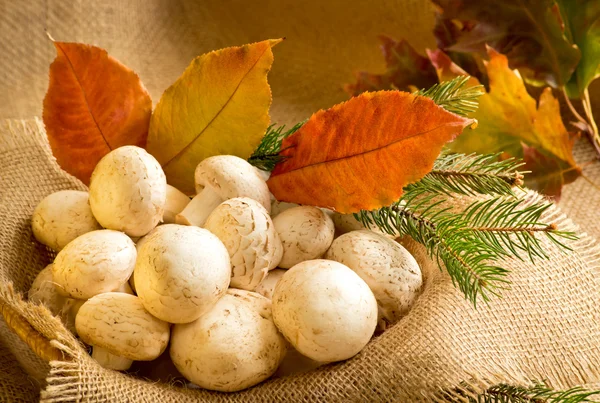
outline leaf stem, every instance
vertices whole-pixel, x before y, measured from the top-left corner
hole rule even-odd
[[[582,101],[584,109],[589,120],[589,122],[597,139],[599,138],[598,133],[599,135],[598,127],[594,119],[588,89],[586,88],[584,91],[584,98]]]
[[[591,185],[597,189],[598,190],[600,190],[600,185],[597,184],[588,177],[586,175],[582,174],[581,173],[581,177]]]
[[[588,135],[589,139],[594,147],[600,159],[600,135],[592,112],[588,89],[585,89],[583,93],[582,105],[588,119],[588,125],[590,128]]]
[[[563,85],[562,90],[564,97],[566,103],[572,113],[576,118],[579,122],[583,123],[588,126],[590,126],[586,119],[581,116],[577,111],[571,102],[569,97],[566,91],[566,89]]]

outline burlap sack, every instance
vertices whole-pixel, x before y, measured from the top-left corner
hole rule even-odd
[[[40,121],[28,118],[40,115],[42,98],[47,87],[47,68],[55,53],[42,32],[46,26],[56,39],[93,43],[105,48],[139,73],[155,101],[194,56],[211,49],[284,35],[290,40],[275,49],[276,61],[270,77],[274,98],[272,113],[275,121],[291,123],[305,118],[314,111],[345,99],[340,84],[351,81],[353,71],[358,68],[376,71],[383,68],[374,37],[381,32],[408,39],[418,48],[433,47],[431,7],[426,0],[395,0],[375,5],[371,2],[319,1],[299,2],[268,0],[258,2],[161,0],[122,2],[82,0],[35,0],[27,2],[0,0],[0,118],[27,118],[27,121],[8,120],[0,123],[0,308],[6,322],[0,320],[0,401],[32,401],[40,388],[45,401],[381,401],[441,400],[441,393],[465,384],[477,391],[497,382],[527,383],[533,379],[546,379],[554,388],[600,384],[599,270],[600,254],[594,240],[583,233],[600,236],[599,212],[600,192],[581,179],[566,188],[560,206],[581,229],[554,208],[544,219],[579,232],[581,239],[571,245],[575,251],[567,255],[551,248],[551,261],[534,264],[514,261],[502,263],[511,270],[512,290],[504,293],[504,297],[474,310],[453,287],[449,279],[415,245],[409,244],[427,275],[425,291],[408,318],[375,340],[355,359],[312,372],[273,380],[243,393],[226,395],[151,383],[102,369],[93,362],[73,337],[45,310],[22,301],[18,294],[26,291],[39,270],[53,257],[31,237],[29,219],[35,205],[47,194],[60,189],[81,188],[81,184],[61,171],[52,160]],[[591,161],[594,153],[582,142],[577,150],[579,162]],[[600,181],[600,163],[586,167],[586,175],[596,182]]]
[[[41,121],[6,121],[0,128],[1,207],[0,212],[0,304],[4,315],[14,328],[20,328],[37,355],[51,361],[47,387],[42,392],[43,401],[119,401],[123,400],[177,402],[200,400],[205,401],[408,401],[441,399],[441,393],[466,383],[477,390],[498,382],[526,383],[533,379],[545,379],[552,385],[559,388],[596,383],[600,380],[600,324],[599,320],[600,286],[598,279],[600,252],[591,237],[581,234],[580,240],[571,244],[573,252],[561,253],[549,245],[551,260],[534,265],[528,262],[507,261],[502,264],[511,269],[512,290],[505,292],[503,297],[474,309],[452,285],[450,279],[427,258],[421,248],[408,244],[427,276],[424,292],[409,315],[397,325],[374,340],[354,359],[311,372],[272,380],[247,391],[227,395],[198,390],[184,390],[166,385],[146,382],[100,368],[60,322],[45,309],[22,301],[17,292],[25,292],[35,276],[51,259],[53,255],[32,239],[29,217],[38,201],[50,192],[67,188],[82,188],[81,184],[60,170],[51,157]],[[23,345],[7,339],[10,349],[17,355],[22,366],[32,374],[39,370],[40,361],[22,352]],[[543,218],[565,229],[577,229],[558,209],[553,209]],[[533,201],[539,197],[532,193],[528,197]]]

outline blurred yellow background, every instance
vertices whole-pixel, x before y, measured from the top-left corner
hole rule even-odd
[[[272,117],[274,122],[289,123],[307,118],[312,112],[347,99],[342,84],[354,81],[353,73],[359,69],[377,72],[385,70],[379,48],[378,34],[384,33],[396,38],[406,37],[422,54],[426,47],[435,47],[435,40],[431,31],[434,21],[433,8],[428,0],[346,1],[341,0],[319,1],[262,0],[258,1],[214,0],[137,0],[133,1],[63,0],[0,0],[0,118],[28,118],[41,115],[42,101],[47,88],[48,67],[55,56],[54,48],[44,32],[45,27],[56,40],[90,43],[104,48],[113,56],[137,72],[148,89],[155,105],[164,90],[179,76],[194,57],[210,50],[262,40],[267,38],[286,37],[286,41],[274,48],[275,60],[269,79],[273,93]]]

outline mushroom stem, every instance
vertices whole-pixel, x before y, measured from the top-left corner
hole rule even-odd
[[[173,186],[167,185],[166,201],[163,216],[163,223],[176,223],[176,218],[177,214],[181,213],[184,209],[190,202],[190,198],[182,192],[177,189]]]
[[[119,371],[123,371],[127,370],[132,366],[133,360],[110,353],[107,349],[97,346],[93,346],[92,354],[92,358],[98,362],[102,367]]]
[[[200,193],[198,193],[176,217],[176,224],[191,225],[201,227],[203,226],[211,212],[225,200],[209,187],[205,187]]]

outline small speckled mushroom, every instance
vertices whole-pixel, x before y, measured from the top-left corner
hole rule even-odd
[[[255,290],[258,293],[269,299],[271,299],[273,295],[274,290],[277,283],[282,277],[286,270],[282,269],[274,269],[269,272],[267,276],[259,285]]]
[[[58,315],[62,311],[63,307],[69,298],[60,293],[52,278],[52,264],[49,264],[42,270],[38,274],[34,280],[31,287],[28,292],[28,299],[32,302],[45,305],[54,315]]]
[[[54,315],[58,315],[69,331],[75,334],[75,318],[80,307],[85,301],[78,299],[66,297],[61,293],[52,278],[52,263],[43,269],[36,277],[28,293],[28,297],[29,301],[45,305]],[[114,292],[122,292],[134,294],[127,282],[115,289]]]
[[[52,268],[52,277],[60,292],[71,297],[81,299],[88,299],[95,295],[115,290],[128,280],[134,268],[137,255],[135,245],[129,237],[121,232],[110,230],[99,230],[86,233],[72,241],[57,255]]]
[[[97,346],[92,346],[92,358],[98,362],[101,366],[108,369],[112,369],[118,371],[124,371],[129,369],[133,363],[133,360],[110,353],[107,349]]]
[[[182,325],[175,325],[173,329],[170,353],[173,362],[177,368],[187,379],[203,388],[225,392],[238,391],[256,385],[271,376],[276,370],[286,354],[287,344],[273,323],[270,313],[270,301],[256,293],[240,290],[230,290],[211,310],[194,322]]]
[[[148,311],[158,318],[171,323],[187,323],[193,321],[211,309],[218,300],[225,294],[230,282],[231,268],[228,251],[220,240],[206,229],[167,223],[158,227],[145,237],[139,249],[135,270],[135,288],[138,296]]]
[[[190,202],[190,198],[182,192],[172,186],[167,184],[166,201],[164,209],[163,218],[163,223],[167,224],[170,223],[175,223],[177,214],[181,213],[184,209]]]
[[[327,250],[333,241],[334,235],[334,225],[330,217],[319,208],[310,206],[299,206],[284,211],[273,218],[273,223],[280,237],[283,247],[283,255],[278,267],[285,268],[289,268],[301,262],[321,257]]]
[[[101,229],[102,228],[93,215],[89,203],[89,192],[70,190],[64,190],[47,195],[38,205],[34,211],[32,218],[32,229],[34,237],[41,243],[56,251],[60,251],[70,242],[81,235],[88,232]]]
[[[335,212],[332,215],[332,220],[333,220],[336,232],[336,236],[342,235],[351,231],[362,230],[367,230],[367,228],[359,221],[355,218],[353,214],[342,214]],[[372,225],[369,230],[383,235],[391,239],[395,239],[398,235],[396,234],[392,235],[384,232],[379,229],[376,225]]]
[[[376,297],[379,309],[379,328],[382,330],[395,323],[407,314],[420,293],[422,285],[422,275],[418,264],[414,258],[404,247],[382,235],[368,230],[360,230],[346,233],[335,240],[326,254],[325,258],[339,262],[347,266],[357,273],[369,286]]]
[[[258,201],[270,214],[270,194],[267,184],[257,172],[255,168],[245,160],[231,155],[219,155],[207,158],[198,165],[195,171],[195,180],[197,194],[181,213],[177,215],[176,223],[186,225],[203,226],[210,213],[220,204],[226,200],[237,197],[247,197]]]
[[[155,227],[163,217],[167,189],[166,178],[158,161],[143,149],[135,146],[125,146],[113,150],[102,158],[93,171],[90,182],[90,206],[95,217],[103,227],[124,232],[133,237],[143,236]]]
[[[273,218],[284,211],[288,210],[288,209],[300,206],[299,204],[273,200],[271,204],[271,217],[274,217]]]
[[[281,260],[283,249],[278,235],[267,211],[259,202],[249,198],[234,198],[221,203],[209,216],[204,227],[219,238],[228,250],[231,262],[232,273],[230,287],[248,290],[254,290],[263,280],[271,269],[275,268]]]
[[[274,322],[289,342],[302,354],[316,361],[323,362],[331,362],[345,360],[357,354],[369,341],[373,334],[377,324],[377,302],[367,284],[353,271],[341,263],[321,259],[302,262],[288,270],[276,285],[272,301],[272,310]]]
[[[80,308],[75,321],[76,329],[79,336],[85,343],[103,348],[109,353],[131,360],[148,361],[156,359],[166,348],[169,341],[170,328],[169,324],[151,315],[144,307],[138,297],[128,294],[111,292],[98,295],[85,302]]]

